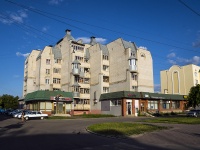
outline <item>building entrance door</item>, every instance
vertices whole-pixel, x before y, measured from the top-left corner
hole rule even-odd
[[[126,111],[127,109],[126,114],[128,115],[132,115],[132,101],[127,100],[126,105]]]

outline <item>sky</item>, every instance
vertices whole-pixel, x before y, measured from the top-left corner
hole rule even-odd
[[[147,48],[151,53],[153,61],[153,71],[155,92],[160,92],[160,71],[169,69],[173,65],[183,66],[189,64],[200,65],[200,0],[0,0],[0,44],[1,48],[0,55],[0,95],[7,94],[21,97],[23,88],[24,61],[30,52],[34,49],[44,49],[45,46],[54,45],[58,41],[65,36],[65,30],[70,29],[72,36],[76,39],[82,39],[87,43],[92,35],[96,37],[97,41],[103,44],[106,44],[115,40],[121,38],[127,41],[133,42],[139,47]]]

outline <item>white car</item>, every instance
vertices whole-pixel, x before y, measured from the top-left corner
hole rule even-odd
[[[38,118],[43,119],[48,117],[48,114],[44,114],[40,111],[33,111],[30,113],[28,113],[24,115],[25,120],[34,119]]]
[[[22,112],[21,112],[17,114],[17,118],[20,119],[21,119],[22,115]],[[28,114],[32,113],[30,112],[32,111],[24,111],[25,115]]]

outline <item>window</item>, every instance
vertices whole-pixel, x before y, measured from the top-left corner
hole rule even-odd
[[[45,83],[48,84],[50,84],[50,79],[45,79]]]
[[[161,105],[163,109],[170,109],[170,101],[163,101],[165,100],[161,101]]]
[[[46,69],[46,74],[50,74],[50,69]]]
[[[158,101],[148,101],[148,109],[158,109]]]
[[[89,92],[89,89],[85,88],[80,88],[80,93],[83,94],[89,94],[90,90]]]
[[[138,91],[138,86],[132,86],[133,91],[137,91],[136,92]]]
[[[55,88],[53,88],[53,91],[57,91],[61,89]]]
[[[109,57],[107,55],[103,55],[103,60],[109,60]]]
[[[46,64],[49,65],[50,63],[50,59],[46,59]]]
[[[105,65],[103,65],[103,70],[105,71],[109,71],[109,66]]]
[[[58,68],[53,68],[53,73],[60,73],[61,71],[60,70],[62,69]]]
[[[55,59],[55,63],[61,64],[61,59]]]
[[[103,87],[103,93],[108,93],[109,91],[109,87]]]
[[[111,100],[111,106],[120,106],[121,104],[121,100]]]
[[[79,61],[83,62],[84,58],[83,60],[83,57],[79,56],[75,56],[75,60],[79,60]]]
[[[172,109],[176,109],[180,108],[180,101],[172,101]]]
[[[107,76],[103,76],[103,82],[109,82],[109,77]]]
[[[53,78],[53,83],[58,84],[60,84],[61,80],[62,79],[57,78]]]
[[[133,73],[131,73],[132,78],[133,80],[137,80],[137,74]]]

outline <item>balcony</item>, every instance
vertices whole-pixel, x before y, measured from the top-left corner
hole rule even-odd
[[[73,92],[73,98],[79,98],[80,97],[80,93],[78,92]]]
[[[73,75],[80,75],[80,69],[78,68],[73,68],[72,71]]]
[[[137,72],[137,66],[135,65],[130,65],[129,68],[130,72]]]

